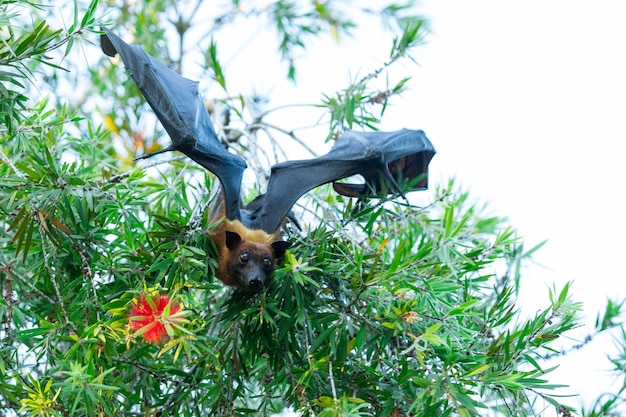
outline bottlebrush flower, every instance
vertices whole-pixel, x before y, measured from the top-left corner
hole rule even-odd
[[[129,312],[129,324],[131,329],[136,332],[134,336],[141,336],[145,342],[154,343],[159,343],[174,335],[174,328],[181,328],[180,325],[188,321],[183,317],[188,313],[182,309],[181,304],[170,299],[168,295],[164,294],[157,294],[155,295],[141,295],[138,299],[134,300]]]

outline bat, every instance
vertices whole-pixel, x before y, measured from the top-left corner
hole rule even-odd
[[[216,276],[226,284],[247,292],[258,292],[272,273],[276,260],[281,257],[290,244],[281,240],[280,228],[294,205],[301,196],[320,185],[332,182],[336,192],[349,197],[378,197],[392,193],[404,196],[400,183],[408,183],[409,190],[425,190],[428,184],[428,166],[435,153],[435,149],[423,131],[405,129],[389,132],[359,132],[345,129],[327,155],[311,159],[286,161],[272,166],[266,191],[247,205],[243,205],[240,198],[242,175],[247,166],[242,158],[229,152],[221,145],[199,92],[197,82],[184,78],[149,55],[139,45],[129,45],[110,31],[104,29],[100,44],[104,53],[112,57],[119,53],[127,70],[171,138],[171,144],[163,150],[140,157],[145,159],[158,153],[177,150],[181,152],[217,176],[221,184],[220,198],[211,211],[210,220],[221,221],[211,233],[219,252]],[[363,184],[350,184],[338,181],[360,174]]]

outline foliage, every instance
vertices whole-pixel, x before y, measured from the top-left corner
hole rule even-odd
[[[551,391],[559,385],[551,382],[543,358],[553,350],[554,339],[578,325],[579,304],[571,300],[568,285],[550,290],[546,307],[528,319],[515,303],[524,263],[537,248],[526,249],[506,220],[490,216],[452,183],[437,187],[431,204],[422,208],[396,200],[364,201],[342,198],[321,187],[299,210],[310,214],[311,229],[285,231],[294,243],[267,289],[253,298],[231,291],[214,279],[215,249],[207,236],[206,210],[216,181],[181,157],[141,165],[131,161],[135,155],[157,149],[162,145],[149,139],[162,133],[120,66],[105,59],[88,67],[92,83],[64,95],[58,85],[77,85],[87,69],[76,64],[96,39],[101,16],[108,16],[110,27],[123,26],[150,53],[180,69],[185,59],[171,60],[166,39],[174,28],[182,52],[205,3],[198,1],[190,14],[167,0],[116,3],[95,1],[47,8],[24,1],[0,1],[0,283],[3,295],[0,305],[0,409],[4,415],[80,416],[123,415],[269,415],[291,405],[306,415],[333,416],[530,415],[549,405],[562,415],[571,412]],[[354,6],[338,0],[323,2],[252,2],[223,1],[197,46],[204,58],[204,69],[228,95],[210,104],[227,146],[257,161],[257,177],[262,178],[268,164],[284,155],[280,143],[305,143],[291,128],[281,128],[266,120],[271,110],[258,110],[259,98],[233,90],[220,59],[219,31],[238,20],[265,19],[276,32],[276,50],[287,66],[287,77],[297,80],[297,56],[313,38],[329,34],[337,40],[358,27]],[[369,74],[304,110],[323,110],[327,137],[331,139],[345,126],[377,128],[388,101],[402,92],[409,79],[405,77],[380,90],[370,84],[423,41],[425,25],[408,4],[388,4],[377,10],[362,7],[359,12],[381,16],[397,34],[388,60]],[[610,303],[597,327],[599,332],[619,325],[621,303]],[[588,415],[599,415],[620,400],[616,396]],[[623,355],[613,359],[616,367],[624,373]],[[260,151],[265,140],[275,155]],[[148,336],[156,319],[159,331]]]
[[[598,332],[617,327],[621,331],[615,335],[615,342],[617,349],[617,353],[609,358],[614,367],[616,378],[621,378],[621,382],[618,389],[606,393],[598,398],[591,406],[588,410],[583,410],[584,415],[590,417],[615,417],[623,415],[624,407],[626,403],[624,395],[626,392],[626,330],[620,320],[623,316],[624,300],[620,301],[611,300],[609,299],[603,315],[598,314],[595,325],[597,333]]]

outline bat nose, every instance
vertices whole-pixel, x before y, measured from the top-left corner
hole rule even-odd
[[[263,282],[262,280],[257,278],[254,278],[250,280],[248,285],[250,290],[253,292],[258,292],[263,286]]]

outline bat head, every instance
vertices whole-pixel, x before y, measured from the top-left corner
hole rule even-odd
[[[227,284],[249,293],[255,293],[259,292],[269,279],[273,272],[276,260],[283,256],[286,250],[290,246],[289,242],[279,240],[269,244],[245,240],[237,233],[232,231],[226,231],[226,238],[225,242],[228,252],[226,269],[230,279]]]

